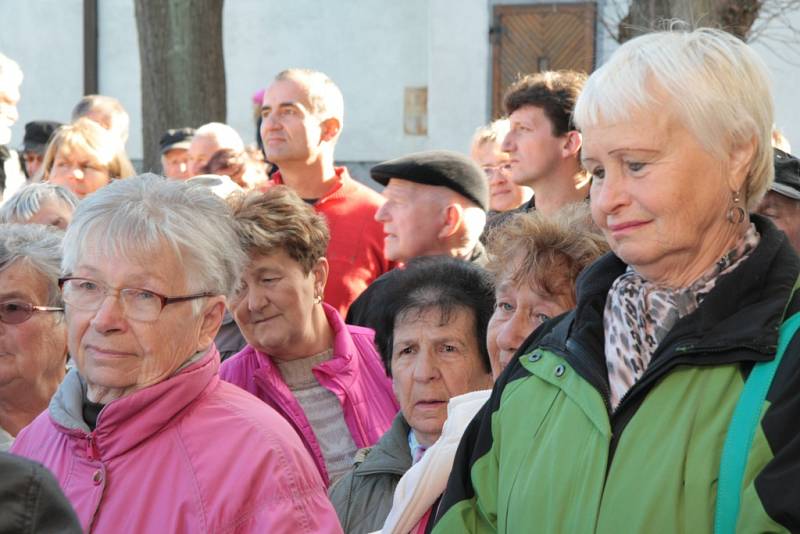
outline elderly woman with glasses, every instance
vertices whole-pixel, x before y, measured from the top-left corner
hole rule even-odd
[[[45,409],[64,376],[67,357],[67,334],[58,282],[61,258],[61,233],[43,226],[7,224],[0,226],[0,450],[7,450],[17,434]]]
[[[491,397],[464,435],[433,532],[590,532],[594,533],[697,532],[797,532],[800,528],[800,395],[800,297],[797,293],[800,262],[787,237],[766,218],[752,214],[773,180],[772,105],[768,73],[760,57],[740,39],[718,30],[654,32],[625,42],[589,79],[575,106],[574,118],[583,138],[581,159],[592,176],[590,211],[613,251],[591,264],[577,280],[576,309],[542,325],[522,345],[496,384]]]
[[[11,452],[39,461],[55,474],[87,532],[264,532],[276,529],[295,532],[336,532],[340,530],[322,481],[300,439],[277,413],[250,395],[218,378],[219,354],[212,342],[223,317],[226,298],[234,293],[246,258],[238,246],[228,206],[205,188],[149,175],[116,182],[81,202],[65,236],[61,285],[66,306],[67,342],[76,366],[65,378],[46,411],[19,435]]]

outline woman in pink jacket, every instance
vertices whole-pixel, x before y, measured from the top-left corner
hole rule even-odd
[[[325,486],[303,444],[283,418],[253,396],[218,379],[219,355],[212,342],[223,317],[226,299],[235,289],[246,257],[238,247],[228,208],[205,188],[151,176],[116,181],[81,202],[65,236],[61,284],[66,310],[69,350],[76,365],[59,388],[48,409],[19,434],[12,452],[40,461],[54,473],[86,531],[122,533],[163,532],[178,533],[341,532],[325,491]]]
[[[330,235],[325,220],[286,186],[276,186],[263,193],[244,197],[233,210],[241,245],[250,255],[239,292],[231,304],[233,315],[248,344],[242,352],[224,362],[220,376],[257,396],[280,412],[297,431],[312,454],[325,483],[331,483],[350,470],[357,449],[373,445],[390,426],[399,407],[374,345],[372,330],[345,324],[336,310],[321,301],[328,275],[328,264],[325,255]]]

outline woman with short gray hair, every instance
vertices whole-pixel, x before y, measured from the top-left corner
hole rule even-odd
[[[264,532],[278,529],[300,532],[340,532],[339,526],[313,462],[293,428],[270,407],[236,387],[219,380],[219,353],[212,342],[221,322],[227,298],[235,292],[246,256],[238,245],[228,206],[204,187],[147,175],[111,183],[81,202],[65,237],[61,284],[66,310],[69,350],[76,363],[56,393],[47,413],[37,418],[17,439],[12,452],[40,461],[55,474],[75,508],[84,530],[102,532]]]
[[[800,434],[796,423],[800,420],[800,296],[797,292],[800,261],[786,237],[768,219],[752,213],[773,180],[773,107],[767,68],[754,50],[732,34],[706,28],[692,31],[655,32],[629,40],[590,76],[574,108],[574,121],[582,135],[581,160],[592,176],[590,210],[612,251],[586,268],[577,281],[577,308],[543,324],[523,343],[497,382],[489,401],[465,434],[433,532],[591,532],[595,533],[696,532],[796,532],[800,527]]]
[[[59,185],[48,183],[31,183],[21,188],[0,207],[0,223],[29,223],[51,225],[64,231],[71,220],[79,199],[68,189]]]
[[[47,407],[53,394],[64,377],[67,354],[67,334],[58,282],[61,257],[61,233],[49,227],[34,225],[2,224],[0,228],[0,328],[0,450],[7,450],[16,435]]]

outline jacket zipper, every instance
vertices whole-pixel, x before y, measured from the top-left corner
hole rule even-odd
[[[86,437],[87,442],[86,451],[87,456],[91,460],[97,460],[98,456],[99,456],[96,447],[93,434],[89,433]]]

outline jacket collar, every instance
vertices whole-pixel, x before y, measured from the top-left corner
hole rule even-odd
[[[396,415],[391,427],[371,450],[364,461],[355,469],[354,476],[366,476],[385,473],[401,475],[411,468],[412,461],[408,438],[410,427],[401,412]]]
[[[352,338],[347,330],[347,326],[335,308],[326,303],[322,303],[325,314],[334,336],[332,358],[316,366],[313,370],[314,375],[321,374],[329,378],[334,378],[345,388],[350,387],[360,374],[357,365],[359,361],[356,355],[358,351]],[[257,365],[260,373],[272,384],[277,380],[282,381],[279,371],[272,361],[271,356],[249,346],[244,350],[253,350],[257,357]]]
[[[800,260],[785,236],[766,218],[756,215],[750,216],[761,236],[760,244],[734,271],[720,278],[697,310],[678,321],[654,355],[651,366],[662,357],[678,357],[685,354],[703,354],[696,359],[697,363],[714,363],[769,360],[774,356],[780,324],[800,271]],[[578,306],[540,342],[569,353],[576,347],[595,362],[595,379],[605,374],[604,344],[603,313],[607,294],[614,280],[624,272],[628,265],[610,252],[594,263],[577,280]]]
[[[342,166],[340,167],[335,167],[336,181],[329,191],[314,202],[315,207],[330,200],[343,199],[347,199],[352,190],[353,185],[353,181],[348,172],[346,167]],[[280,171],[276,171],[272,176],[271,180],[274,185],[284,185]]]
[[[218,383],[219,353],[213,344],[210,350],[200,354],[198,359],[192,358],[189,363],[168,379],[108,403],[102,410],[98,418],[96,429],[92,433],[95,448],[100,457],[108,459],[118,456],[135,447],[171,423],[206,390]],[[73,368],[69,372],[51,400],[49,407],[49,415],[54,424],[64,433],[83,438],[91,432],[82,417],[82,405],[86,386],[77,369]]]

